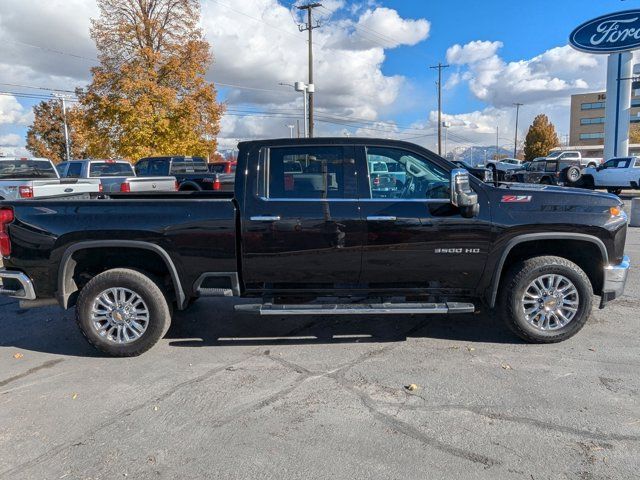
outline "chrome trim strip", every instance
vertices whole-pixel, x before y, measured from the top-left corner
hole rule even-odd
[[[471,313],[475,311],[474,304],[453,304],[451,309],[447,303],[421,304],[414,304],[410,303],[402,304],[383,303],[379,304],[346,305],[328,304],[323,307],[322,305],[261,305],[258,313],[262,316],[293,315],[359,315],[382,314],[414,314],[418,313],[425,314]],[[242,306],[246,308],[250,306]]]
[[[379,216],[374,215],[370,216],[367,216],[366,219],[368,221],[396,221],[398,217],[394,216]]]
[[[7,279],[18,281],[23,289],[17,291],[9,290],[4,288],[4,283],[0,290],[0,295],[3,295],[24,300],[35,300],[36,298],[35,290],[31,280],[27,275],[22,272],[10,271],[4,269],[0,269],[0,280]]]
[[[280,216],[251,216],[249,220],[253,221],[270,222],[282,220]]]
[[[275,198],[259,197],[260,200],[266,202],[362,202],[369,202],[373,203],[377,202],[396,203],[414,202],[421,203],[433,203],[446,204],[450,203],[450,199],[406,199],[384,198],[328,198],[324,199],[318,198]]]

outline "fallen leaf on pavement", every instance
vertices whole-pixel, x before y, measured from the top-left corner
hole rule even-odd
[[[25,356],[23,354],[18,352],[19,353],[15,353],[13,356],[14,359],[21,359]]]
[[[72,400],[76,400],[78,396],[77,392],[76,394],[75,392],[72,396]]]
[[[419,387],[415,384],[412,384],[405,386],[405,389],[409,391],[416,391],[418,388]]]
[[[511,370],[512,368],[509,364],[503,363],[502,362],[501,367],[506,370]]]

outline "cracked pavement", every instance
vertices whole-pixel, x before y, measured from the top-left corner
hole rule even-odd
[[[102,358],[85,343],[73,320],[73,312],[62,313],[59,309],[20,310],[16,301],[2,300],[0,311],[0,479],[95,479],[129,478],[322,479],[456,478],[499,479],[640,479],[640,349],[637,335],[640,309],[640,272],[632,269],[625,296],[601,311],[596,309],[584,330],[571,340],[557,345],[524,345],[488,314],[445,317],[269,318],[233,313],[234,300],[201,300],[188,312],[178,314],[166,338],[146,355],[131,359]],[[640,264],[640,228],[630,229],[626,247],[634,265]],[[413,382],[419,386],[414,392],[403,388]]]

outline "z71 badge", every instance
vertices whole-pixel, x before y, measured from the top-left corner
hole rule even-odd
[[[532,196],[510,195],[503,195],[501,201],[501,203],[526,203],[531,202],[532,198]]]

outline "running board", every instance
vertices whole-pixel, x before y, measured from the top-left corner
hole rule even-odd
[[[235,311],[258,313],[264,316],[301,315],[348,315],[397,314],[451,314],[474,313],[476,307],[470,303],[447,302],[449,303],[391,303],[369,304],[318,304],[284,305],[263,304],[249,305],[235,305]]]
[[[196,291],[200,297],[229,297],[233,296],[233,289],[221,288],[200,288]]]

